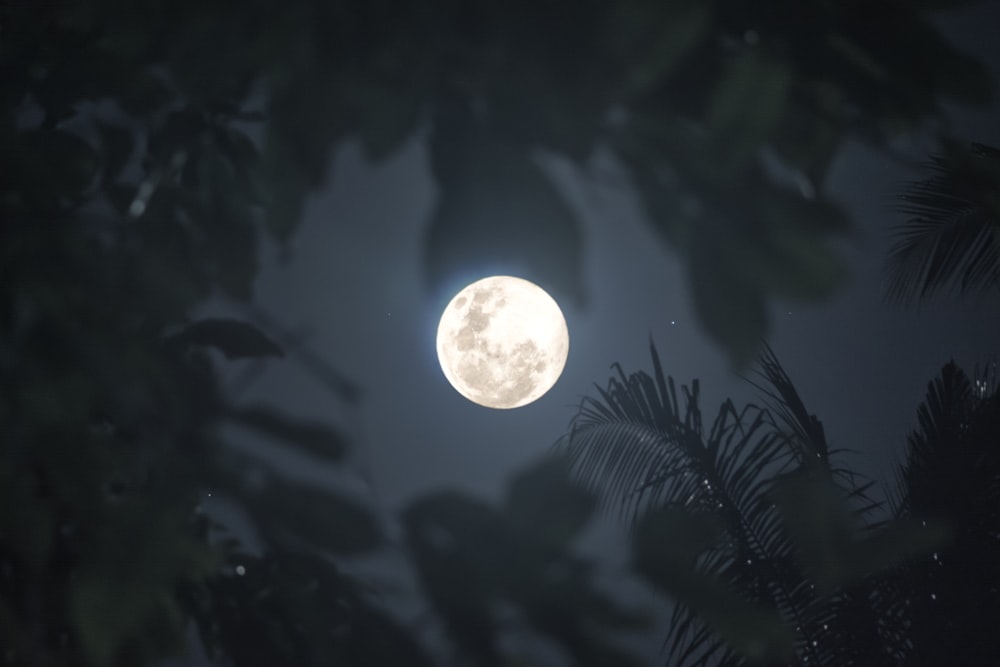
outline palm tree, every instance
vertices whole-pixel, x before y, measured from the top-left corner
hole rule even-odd
[[[601,493],[606,506],[619,506],[623,516],[641,531],[649,528],[638,516],[660,507],[680,508],[694,515],[713,513],[722,521],[722,534],[699,555],[696,569],[760,609],[773,610],[794,633],[791,654],[780,657],[753,652],[754,642],[746,636],[736,637],[694,597],[678,596],[665,642],[667,665],[740,665],[767,657],[775,664],[816,665],[896,665],[917,655],[922,638],[914,635],[919,625],[927,638],[935,636],[920,618],[926,606],[918,597],[912,583],[930,556],[920,560],[915,556],[941,537],[934,532],[934,519],[951,520],[952,516],[930,511],[916,499],[932,497],[938,481],[933,475],[921,477],[921,465],[938,465],[926,455],[911,456],[901,476],[910,481],[891,515],[867,493],[872,484],[838,463],[842,452],[830,450],[820,421],[809,413],[791,381],[769,347],[762,354],[754,382],[765,398],[765,404],[740,408],[725,400],[709,426],[703,419],[697,381],[678,392],[674,380],[665,374],[652,345],[653,375],[638,371],[627,376],[618,365],[606,388],[598,388],[598,397],[585,397],[564,444],[577,477]],[[993,485],[977,484],[978,501],[990,497],[999,508],[995,454],[991,463]],[[968,527],[971,535],[997,535],[978,523]],[[957,471],[971,463],[967,458],[951,458]],[[987,426],[976,426],[980,447]],[[983,415],[1000,415],[994,402]],[[643,557],[637,554],[638,569],[643,575]],[[941,414],[925,406],[920,414]]]
[[[886,295],[890,300],[902,302],[925,299],[936,291],[951,288],[963,293],[992,290],[1000,283],[1000,149],[980,144],[972,144],[970,149],[948,144],[944,154],[931,157],[928,167],[932,173],[928,178],[911,183],[902,197],[903,203],[898,209],[910,218],[894,229],[895,243],[888,258]]]
[[[908,616],[909,629],[904,647],[908,665],[973,665],[1000,664],[1000,639],[995,631],[996,618],[1000,618],[1000,395],[994,381],[979,373],[971,378],[951,362],[928,387],[927,396],[918,411],[919,427],[908,438],[907,461],[900,471],[897,493],[893,503],[895,513],[946,522],[953,536],[949,545],[923,558],[904,562],[887,578],[895,594],[892,605],[897,613]]]

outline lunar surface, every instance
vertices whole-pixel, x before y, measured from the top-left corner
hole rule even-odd
[[[554,385],[563,371],[568,354],[569,340],[566,322],[556,302],[542,289],[529,281],[509,276],[495,276],[482,279],[464,288],[451,300],[441,317],[437,333],[437,353],[444,375],[456,390],[471,401],[484,406],[503,409],[521,407],[538,399]]]

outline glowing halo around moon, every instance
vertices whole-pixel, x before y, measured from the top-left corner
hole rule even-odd
[[[490,276],[464,287],[450,302],[443,312],[438,326],[436,343],[439,362],[446,379],[461,394],[477,404],[498,409],[518,408],[535,401],[551,389],[562,373],[568,355],[569,339],[566,321],[558,305],[543,289],[524,279],[508,276]]]

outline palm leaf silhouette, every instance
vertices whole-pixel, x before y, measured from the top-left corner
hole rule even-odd
[[[971,664],[1000,664],[1000,641],[993,626],[1000,615],[1000,395],[993,380],[982,376],[970,378],[951,361],[929,385],[925,399],[918,411],[918,427],[909,437],[906,463],[900,468],[898,491],[893,503],[896,515],[912,516],[921,521],[942,521],[950,527],[951,543],[924,558],[907,560],[885,578],[886,615],[891,619],[904,619],[899,642],[901,655],[908,665]]]
[[[852,500],[859,516],[879,506],[866,494],[870,484],[861,482],[847,469],[830,466],[831,453],[820,421],[810,414],[772,351],[766,345],[757,372],[768,407],[749,405],[740,410],[729,399],[723,403],[709,425],[703,420],[698,381],[678,391],[674,379],[664,374],[655,346],[650,342],[653,373],[637,372],[627,375],[617,363],[606,388],[597,387],[598,397],[584,397],[564,445],[577,478],[600,492],[606,507],[618,505],[623,517],[632,521],[645,509],[676,505],[692,512],[711,511],[722,517],[726,527],[724,538],[698,560],[698,568],[738,592],[744,599],[777,610],[797,635],[795,664],[814,665],[880,664],[864,658],[863,653],[889,654],[885,636],[876,625],[845,620],[875,616],[873,590],[861,586],[823,594],[797,561],[795,541],[788,534],[773,495],[776,482],[796,470],[834,483],[842,494]],[[713,628],[687,605],[676,604],[665,643],[667,665],[743,665],[747,659],[724,643]]]
[[[929,178],[911,183],[901,198],[903,202],[899,210],[911,218],[894,230],[895,242],[890,252],[887,265],[887,299],[901,302],[924,299],[937,290],[956,287],[960,293],[995,288],[1000,282],[1000,247],[997,236],[1000,230],[1000,149],[973,143],[971,149],[965,150],[950,146],[946,155],[931,156],[928,167],[932,173]]]

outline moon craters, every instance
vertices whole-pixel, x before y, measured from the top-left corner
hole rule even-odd
[[[532,402],[546,392],[558,378],[564,365],[568,348],[565,321],[555,302],[537,286],[517,278],[494,276],[470,285],[456,296],[443,315],[438,330],[438,356],[447,379],[458,391],[474,402],[497,408],[513,408]]]

